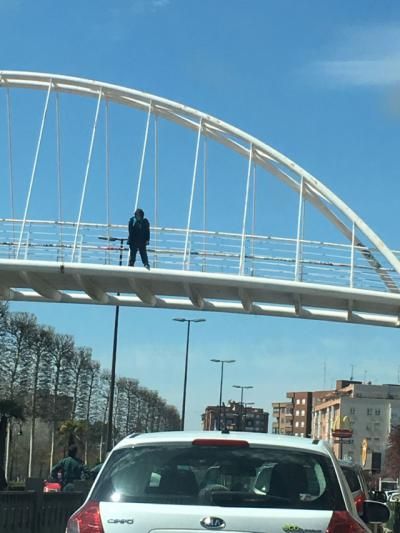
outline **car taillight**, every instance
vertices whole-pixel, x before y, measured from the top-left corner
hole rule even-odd
[[[362,515],[364,510],[363,507],[363,505],[366,499],[364,495],[362,494],[361,494],[354,499],[356,507],[357,510],[360,515]]]
[[[330,522],[326,531],[326,533],[367,533],[368,529],[365,528],[360,524],[346,511],[334,511]]]
[[[66,533],[104,533],[100,515],[99,502],[90,501],[71,516],[67,524]]]

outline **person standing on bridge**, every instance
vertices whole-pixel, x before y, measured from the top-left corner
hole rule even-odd
[[[147,250],[146,248],[150,240],[150,225],[148,219],[144,217],[144,210],[137,208],[133,217],[130,218],[128,226],[129,233],[128,242],[130,250],[129,266],[134,266],[136,258],[137,252],[139,250],[142,262],[145,268],[150,270],[150,266],[148,260]]]

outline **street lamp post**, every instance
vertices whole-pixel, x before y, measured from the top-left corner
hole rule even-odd
[[[207,319],[195,319],[177,318],[172,319],[178,322],[187,322],[187,334],[186,345],[185,364],[184,377],[183,394],[182,403],[181,426],[181,430],[184,431],[185,419],[186,397],[187,380],[188,364],[189,347],[190,333],[190,326],[192,322],[195,323],[205,322]]]
[[[110,451],[113,446],[113,412],[115,385],[116,363],[118,333],[119,319],[119,308],[118,304],[115,308],[115,312],[114,329],[113,340],[112,361],[110,382],[109,403],[106,445],[106,451]],[[99,239],[108,241],[109,242],[120,242],[119,266],[122,266],[123,250],[123,244],[126,239],[117,237],[107,236],[100,236]],[[116,295],[120,295],[119,291]]]
[[[233,385],[234,389],[235,388],[241,389],[240,411],[239,424],[239,430],[242,430],[242,424],[243,406],[243,393],[244,389],[250,389],[254,388],[253,386],[249,385],[244,386],[240,385]]]
[[[220,359],[210,359],[210,361],[221,364],[221,371],[220,388],[219,405],[218,424],[218,428],[216,429],[220,430],[221,428],[221,420],[222,400],[223,377],[224,369],[224,364],[235,363],[236,361],[237,360],[229,359],[222,360]]]

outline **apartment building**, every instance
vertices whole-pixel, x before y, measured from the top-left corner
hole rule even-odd
[[[314,392],[306,391],[300,392],[288,392],[286,395],[289,401],[283,402],[272,402],[274,420],[272,426],[272,432],[282,434],[303,437],[311,437],[312,418],[313,406],[319,403],[325,396],[328,391],[316,391]]]
[[[272,402],[272,414],[275,419],[272,423],[272,433],[288,435],[293,435],[293,407],[292,402]]]
[[[260,408],[247,406],[239,402],[229,401],[227,405],[223,406],[221,410],[221,428],[225,427],[231,431],[243,431],[268,433],[269,413]],[[203,430],[214,430],[218,428],[219,406],[207,406],[202,416]]]
[[[392,425],[400,425],[400,385],[374,385],[360,382],[339,380],[336,384],[336,390],[328,393],[313,407],[313,416],[311,433],[312,437],[326,440],[330,442],[337,456],[363,465],[366,469],[379,470],[383,462],[387,441]],[[337,439],[332,436],[332,429],[345,426],[353,431],[351,437],[346,439]]]

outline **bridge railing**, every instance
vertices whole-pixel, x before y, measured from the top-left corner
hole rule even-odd
[[[182,229],[162,227],[153,227],[148,251],[152,267],[234,275],[240,274],[264,278],[360,288],[381,291],[397,290],[400,285],[400,277],[379,253],[374,249],[346,244],[294,239],[269,236],[245,235],[243,240],[242,234],[196,230],[187,231]],[[122,243],[122,265],[128,264],[129,248],[126,242],[127,226],[90,223],[81,223],[77,231],[76,224],[71,222],[39,221],[27,221],[21,236],[22,220],[0,219],[0,259],[23,259],[41,261],[70,262],[107,265],[119,265],[122,239],[126,239]]]

